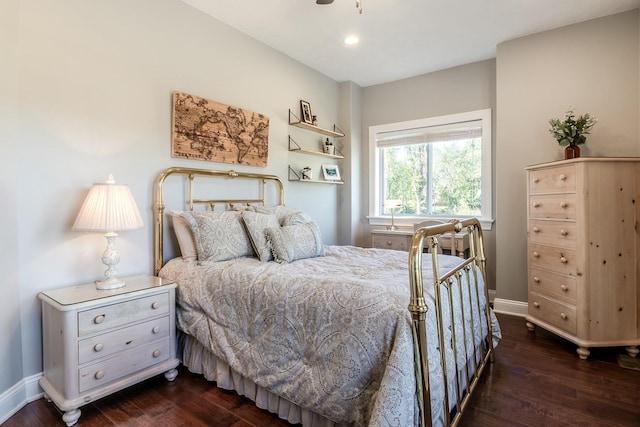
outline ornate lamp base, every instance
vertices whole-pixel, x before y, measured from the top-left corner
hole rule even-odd
[[[126,282],[124,280],[118,279],[109,279],[111,280],[100,281],[96,281],[96,289],[101,290],[106,290],[117,289],[126,286]]]
[[[116,277],[117,273],[115,266],[120,260],[119,252],[118,251],[114,244],[117,234],[114,232],[109,232],[105,234],[107,241],[107,247],[102,257],[102,261],[107,267],[105,274],[106,280],[96,282],[96,288],[100,290],[104,290],[117,289],[125,286],[126,285],[125,281]]]

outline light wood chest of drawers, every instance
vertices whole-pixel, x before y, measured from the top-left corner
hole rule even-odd
[[[589,357],[589,347],[626,346],[629,355],[637,355],[640,341],[640,243],[638,225],[640,218],[640,158],[581,158],[527,167],[528,211],[528,305],[527,326],[532,330],[538,325],[578,345],[577,352],[582,359]]]
[[[42,302],[44,376],[39,380],[47,398],[53,401],[60,410],[64,411],[63,420],[70,426],[76,423],[81,413],[79,408],[83,405],[163,372],[168,380],[173,381],[177,374],[175,319],[175,284],[152,276],[126,277],[126,287],[113,290],[97,290],[93,284],[51,290],[38,294]]]

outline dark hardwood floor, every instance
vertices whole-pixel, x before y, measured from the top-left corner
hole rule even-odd
[[[496,350],[496,361],[488,368],[462,419],[461,426],[487,427],[498,426],[640,426],[640,371],[624,369],[617,364],[616,354],[624,350],[617,348],[593,349],[588,361],[580,360],[575,352],[575,346],[540,329],[533,333],[527,331],[524,319],[498,314],[504,338]],[[78,426],[235,426],[290,426],[275,416],[255,407],[252,402],[233,393],[217,389],[201,377],[181,369],[176,382],[170,383],[160,376],[83,407]],[[41,399],[27,405],[5,423],[2,427],[33,426],[64,426],[60,414],[52,404]]]

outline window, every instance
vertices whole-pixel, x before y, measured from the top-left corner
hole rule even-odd
[[[453,218],[476,217],[484,221],[492,221],[491,201],[491,109],[398,123],[370,127],[371,186],[370,203],[370,220],[372,224],[386,223],[388,216],[394,214],[398,223],[414,224],[416,218]]]

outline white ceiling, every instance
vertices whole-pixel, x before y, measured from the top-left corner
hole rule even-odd
[[[526,35],[640,7],[640,0],[362,0],[363,14],[358,14],[354,0],[337,0],[331,5],[316,5],[315,0],[182,0],[193,6],[283,53],[319,71],[338,82],[352,81],[362,87],[396,80],[495,57],[498,43]],[[361,42],[353,47],[345,45],[343,39],[350,34],[357,34]]]

